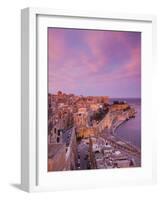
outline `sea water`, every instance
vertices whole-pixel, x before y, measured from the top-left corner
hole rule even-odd
[[[117,100],[122,101],[126,101],[129,105],[134,106],[136,111],[135,118],[131,118],[127,121],[118,127],[115,132],[116,136],[117,136],[122,139],[140,148],[141,148],[141,99],[135,98],[118,99],[114,98],[116,99],[111,99],[111,104],[112,102],[112,101]]]

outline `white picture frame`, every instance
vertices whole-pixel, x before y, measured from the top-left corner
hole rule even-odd
[[[21,56],[21,136],[21,186],[23,190],[31,192],[34,191],[50,191],[67,189],[71,189],[105,187],[109,185],[136,184],[156,183],[156,170],[155,133],[151,138],[150,133],[154,123],[154,119],[151,114],[152,107],[151,106],[151,92],[152,90],[151,77],[154,65],[156,42],[156,21],[155,16],[149,15],[115,14],[94,12],[96,13],[57,10],[38,8],[26,8],[22,10],[21,21],[21,47],[22,51]],[[143,48],[142,53],[142,92],[144,104],[142,106],[143,117],[142,131],[149,134],[143,134],[143,140],[142,140],[144,149],[142,149],[143,166],[139,169],[125,169],[116,171],[108,170],[100,170],[80,171],[56,172],[48,174],[45,167],[47,164],[47,160],[45,161],[47,154],[47,130],[45,132],[47,121],[47,89],[47,64],[46,60],[47,54],[46,46],[45,31],[48,26],[54,26],[54,25],[62,27],[75,27],[94,28],[98,29],[104,27],[117,30],[142,31],[144,40],[142,44]],[[44,130],[44,135],[42,130]]]

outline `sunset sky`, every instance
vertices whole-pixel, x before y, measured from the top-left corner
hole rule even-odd
[[[141,97],[141,33],[137,32],[124,32],[112,31],[90,30],[55,28],[48,28],[48,65],[49,87],[49,93],[55,93],[59,90],[66,93],[73,93],[77,95],[94,96],[106,95],[110,97]]]

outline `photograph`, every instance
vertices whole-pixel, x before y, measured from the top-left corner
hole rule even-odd
[[[48,147],[47,166],[48,172],[79,170],[86,170],[109,169],[120,170],[117,168],[134,168],[142,166],[141,159],[141,102],[141,32],[135,31],[106,30],[57,27],[48,27],[47,32],[48,91],[46,98],[48,99],[48,138],[46,142]]]

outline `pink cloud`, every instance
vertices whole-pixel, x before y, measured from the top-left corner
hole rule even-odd
[[[111,31],[107,32],[103,31],[90,31],[86,30],[81,32],[80,31],[72,32],[71,36],[68,31],[64,29],[52,29],[49,32],[49,57],[49,89],[53,90],[70,88],[70,90],[75,90],[83,87],[85,88],[96,87],[97,90],[97,84],[102,86],[116,84],[116,82],[128,80],[132,79],[140,77],[141,53],[140,46],[134,43],[136,42],[131,40],[133,37],[124,32],[115,32]]]
[[[126,66],[127,71],[132,74],[135,74],[136,72],[140,72],[141,68],[140,69],[141,65],[141,49],[139,48],[135,48],[131,50],[131,57],[130,61]]]

